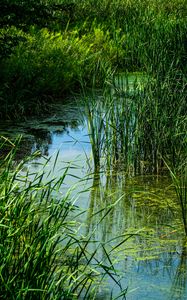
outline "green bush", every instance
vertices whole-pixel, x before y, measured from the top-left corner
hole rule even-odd
[[[30,111],[32,114],[33,102],[41,105],[41,101],[45,101],[50,99],[59,97],[63,98],[67,92],[76,91],[80,88],[80,81],[86,81],[88,86],[92,86],[93,74],[97,73],[97,85],[101,86],[109,69],[115,66],[118,60],[116,43],[110,37],[109,32],[106,32],[100,27],[94,29],[90,34],[79,37],[79,32],[76,30],[66,33],[51,33],[46,29],[35,31],[34,27],[26,37],[28,41],[19,43],[15,48],[12,54],[2,62],[2,83],[3,89],[2,99],[6,98],[7,112],[11,110],[11,107],[20,105],[23,113]]]
[[[0,82],[1,88],[0,96],[1,110],[1,116],[9,115],[14,116],[39,113],[45,109],[48,101],[68,95],[73,91],[78,91],[82,82],[89,87],[102,87],[109,74],[122,70],[126,72],[131,71],[144,71],[155,77],[159,76],[163,82],[172,63],[175,70],[186,74],[186,50],[185,46],[186,36],[185,1],[181,0],[176,0],[172,3],[152,0],[132,1],[94,1],[90,0],[84,1],[41,1],[36,5],[32,0],[27,8],[25,0],[15,4],[21,6],[25,11],[24,21],[19,19],[13,24],[17,27],[10,27],[11,22],[6,24],[4,28],[0,30],[1,66]],[[49,9],[48,13],[58,17],[45,24],[42,16],[38,17],[38,6],[43,5],[44,10]],[[29,15],[30,9],[35,16],[32,27]],[[11,1],[2,1],[9,3]],[[4,19],[6,15],[4,11]]]

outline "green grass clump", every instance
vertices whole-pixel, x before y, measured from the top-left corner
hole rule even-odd
[[[133,75],[123,74],[114,77],[114,81],[106,87],[102,98],[98,102],[97,95],[86,99],[86,112],[88,123],[89,134],[92,147],[93,160],[96,168],[103,166],[109,170],[117,166],[126,170],[130,170],[133,174],[146,173],[161,173],[164,169],[163,157],[167,157],[176,169],[184,161],[186,154],[186,108],[186,82],[184,74],[175,70],[171,67],[161,82],[159,75],[154,77],[143,74],[137,74]]]
[[[70,194],[60,195],[59,190],[65,178],[67,169],[58,181],[53,179],[44,182],[44,173],[30,174],[23,171],[25,164],[37,157],[37,153],[21,162],[16,166],[14,165],[15,145],[11,143],[12,150],[5,153],[4,147],[6,143],[2,142],[0,150],[1,152],[0,169],[0,291],[1,299],[79,299],[82,297],[85,299],[94,299],[98,294],[98,288],[101,283],[102,278],[110,274],[110,270],[105,273],[106,262],[100,261],[97,255],[97,250],[90,251],[91,236],[81,236],[78,229],[80,227],[76,217],[82,212],[71,203]]]

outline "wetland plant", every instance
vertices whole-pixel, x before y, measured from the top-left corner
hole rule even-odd
[[[114,268],[107,267],[107,262],[100,260],[97,254],[101,246],[99,243],[97,248],[93,251],[90,250],[92,235],[84,236],[79,233],[79,225],[78,218],[83,212],[78,209],[71,201],[71,196],[69,192],[65,195],[60,194],[59,191],[68,170],[65,170],[63,175],[57,180],[54,179],[44,180],[45,175],[43,171],[34,174],[24,170],[24,168],[29,166],[30,160],[37,158],[37,153],[15,165],[14,162],[16,143],[8,142],[12,149],[6,153],[3,149],[7,140],[5,139],[0,148],[1,152],[0,165],[0,277],[0,291],[1,299],[83,299],[95,299],[98,294],[98,289],[101,282],[107,276],[114,278],[113,273]],[[122,288],[117,279],[114,279],[115,285],[117,283],[122,293]],[[111,257],[108,262],[111,264]],[[117,274],[115,271],[115,278]],[[125,289],[123,293],[125,296]]]
[[[168,170],[169,168],[170,173],[173,183],[176,193],[178,204],[180,206],[181,218],[183,223],[185,235],[187,236],[187,166],[186,164],[179,170],[172,170],[167,164]]]
[[[86,112],[89,134],[92,148],[93,160],[96,167],[100,165],[110,170],[115,166],[120,166],[125,170],[130,171],[134,174],[141,173],[159,173],[164,171],[164,165],[161,157],[168,157],[174,166],[178,167],[185,157],[186,149],[186,140],[185,136],[186,128],[186,121],[185,112],[187,108],[185,99],[186,91],[186,83],[183,74],[176,74],[171,65],[171,67],[161,82],[159,78],[148,75],[136,74],[135,75],[123,74],[115,76],[112,83],[104,90],[102,97],[94,96],[86,99]]]

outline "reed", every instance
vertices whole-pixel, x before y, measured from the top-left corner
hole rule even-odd
[[[91,140],[92,150],[95,165],[102,165],[98,162],[103,161],[103,166],[109,170],[117,166],[134,173],[161,173],[164,169],[164,165],[162,157],[168,157],[174,166],[177,168],[185,157],[186,149],[186,140],[185,136],[186,128],[186,116],[185,118],[186,104],[185,98],[186,84],[182,74],[178,75],[172,65],[161,82],[160,77],[141,74],[129,75],[130,74],[115,75],[110,84],[106,85],[102,97],[98,100],[96,96],[86,100],[86,112],[88,123],[88,129]]]

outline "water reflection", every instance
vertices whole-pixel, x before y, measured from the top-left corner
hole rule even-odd
[[[68,103],[67,105],[54,105],[50,116],[45,116],[36,119],[32,118],[18,123],[10,121],[4,122],[0,122],[0,136],[4,136],[10,139],[14,140],[18,136],[22,136],[21,147],[18,148],[15,159],[19,161],[27,155],[29,155],[35,151],[40,151],[41,155],[47,156],[52,154],[50,150],[54,145],[54,140],[58,135],[61,139],[64,135],[66,137],[73,132],[78,131],[80,126],[83,126],[84,120],[80,108],[77,108],[76,102],[72,103]],[[56,149],[60,146],[59,145],[55,145]],[[4,146],[4,151],[6,154],[6,149]]]
[[[99,240],[111,254],[116,262],[115,267],[123,278],[122,283],[123,287],[128,287],[127,300],[161,300],[183,300],[187,298],[186,278],[187,274],[187,261],[186,244],[182,242],[182,232],[178,218],[178,209],[176,205],[174,192],[168,188],[170,184],[169,178],[162,176],[144,176],[128,177],[122,172],[113,171],[109,174],[98,173],[89,176],[89,180],[85,177],[88,169],[88,158],[90,154],[90,147],[88,133],[81,116],[76,107],[66,108],[70,114],[63,110],[55,112],[52,117],[39,120],[31,120],[21,124],[0,124],[2,134],[12,137],[18,134],[23,134],[23,141],[21,149],[17,152],[17,160],[21,160],[25,156],[36,150],[41,151],[41,156],[36,162],[28,166],[31,172],[39,172],[39,165],[48,162],[46,166],[46,174],[50,173],[56,158],[53,154],[58,149],[58,163],[54,172],[55,177],[61,176],[64,169],[70,164],[70,173],[61,189],[62,194],[66,192],[69,187],[75,186],[72,194],[77,198],[76,205],[83,209],[88,209],[80,219],[82,233],[86,236],[91,236],[93,241],[92,248],[97,247]],[[110,299],[110,294],[114,284],[109,280],[107,293],[101,291],[101,299]],[[100,248],[100,255],[103,261],[108,261],[104,248]],[[113,293],[118,294],[114,287]],[[46,156],[52,156],[49,160]]]
[[[185,240],[181,249],[178,253],[179,258],[178,259],[175,273],[172,279],[171,296],[170,300],[182,299],[186,299],[187,291],[187,241]]]
[[[101,241],[113,256],[116,262],[116,269],[120,272],[123,277],[123,284],[128,286],[127,300],[158,299],[178,299],[183,300],[187,298],[186,281],[187,268],[186,253],[186,245],[181,244],[182,237],[182,233],[177,223],[178,208],[176,207],[174,194],[172,190],[166,190],[170,180],[166,177],[149,176],[139,177],[129,179],[121,172],[104,177],[100,174],[95,174],[89,200],[89,211],[87,215],[86,226],[86,235],[93,233],[92,238],[96,241]],[[107,260],[101,248],[101,257],[103,261]],[[97,247],[96,242],[93,246]],[[119,236],[118,240],[115,236]]]

